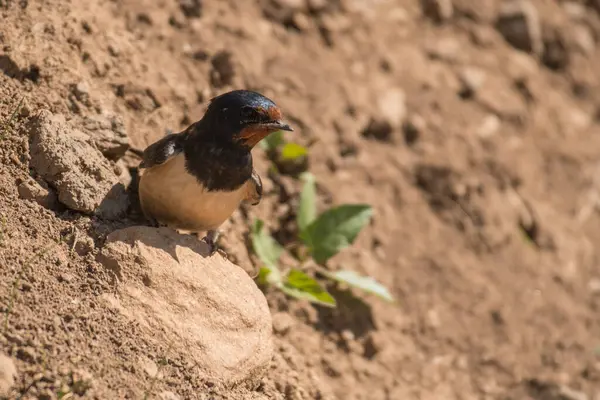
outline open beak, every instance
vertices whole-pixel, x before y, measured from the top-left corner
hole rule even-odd
[[[274,121],[272,122],[255,124],[250,126],[246,128],[239,134],[238,138],[244,142],[244,144],[252,148],[260,141],[271,133],[278,131],[294,131],[289,125],[284,123],[281,121]]]

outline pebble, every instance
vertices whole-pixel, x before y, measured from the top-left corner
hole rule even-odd
[[[180,8],[184,14],[188,18],[200,18],[202,15],[203,7],[202,0],[179,0]]]
[[[543,48],[542,33],[540,18],[537,10],[531,1],[525,0],[507,0],[502,3],[496,23],[497,28],[507,42],[518,49],[532,53],[540,54]]]
[[[465,98],[469,98],[475,96],[477,92],[482,86],[485,81],[486,77],[485,71],[477,67],[468,66],[463,68],[459,71],[458,77],[461,84],[461,97]]]
[[[493,114],[490,114],[483,119],[476,132],[478,136],[485,139],[491,137],[496,134],[499,130],[501,126],[501,122],[499,117]]]
[[[421,6],[424,14],[436,22],[441,23],[449,20],[452,18],[454,9],[453,8],[453,4],[451,0],[421,0]]]

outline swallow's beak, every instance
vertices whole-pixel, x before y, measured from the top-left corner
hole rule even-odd
[[[279,131],[279,130],[292,132],[293,130],[289,125],[281,121],[274,121],[276,122],[272,122],[259,125],[268,128],[272,132]]]
[[[271,121],[273,122],[260,123],[252,125],[247,127],[241,131],[238,137],[245,145],[251,148],[255,146],[260,141],[271,133],[278,131],[293,131],[293,129],[287,124],[281,121]]]

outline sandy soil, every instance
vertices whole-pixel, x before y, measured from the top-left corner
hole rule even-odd
[[[600,2],[527,0],[520,8],[501,0],[332,0],[201,1],[197,0],[0,0],[0,191],[0,295],[2,311],[0,389],[11,399],[97,398],[104,399],[473,399],[600,400],[600,254],[596,248],[600,235]],[[267,292],[275,336],[272,366],[257,386],[226,388],[199,378],[186,351],[172,348],[107,305],[104,299],[123,290],[119,278],[97,260],[109,233],[141,222],[134,203],[123,213],[91,216],[86,212],[96,201],[87,194],[66,201],[73,187],[70,178],[42,172],[30,137],[32,119],[43,110],[62,115],[99,149],[89,165],[80,165],[80,171],[102,170],[101,185],[127,184],[139,160],[125,151],[127,144],[140,149],[162,136],[167,129],[178,131],[201,117],[208,98],[234,88],[255,89],[274,99],[295,127],[294,140],[310,146],[309,169],[318,178],[320,206],[361,201],[373,205],[376,214],[355,245],[332,260],[330,267],[352,269],[382,281],[399,301],[393,305],[360,293],[330,288],[341,304],[332,310],[288,299],[278,292]],[[250,273],[255,261],[245,239],[252,219],[262,217],[281,242],[289,245],[300,183],[289,175],[272,180],[265,151],[257,147],[254,159],[268,193],[260,206],[234,213],[223,240],[231,259]]]

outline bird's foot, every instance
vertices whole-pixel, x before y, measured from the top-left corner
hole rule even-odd
[[[227,253],[223,249],[218,247],[217,242],[220,235],[218,231],[212,230],[213,231],[208,231],[206,236],[202,239],[209,247],[209,256],[213,255],[217,252],[220,254],[226,259],[228,258]]]

